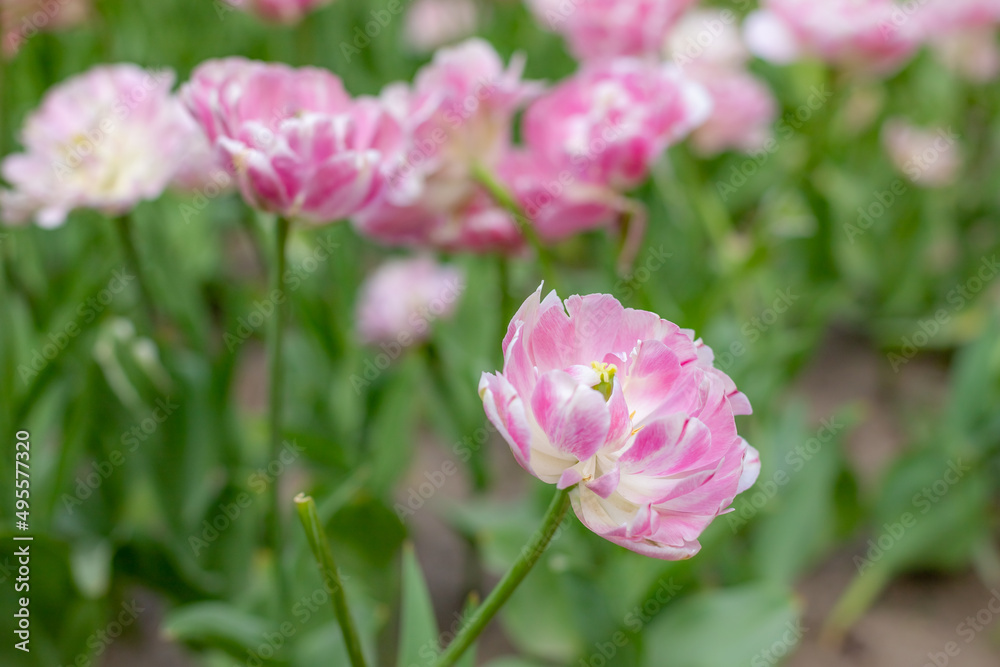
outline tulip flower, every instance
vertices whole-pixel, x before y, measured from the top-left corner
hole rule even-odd
[[[169,93],[175,76],[170,71],[150,72],[132,64],[100,66],[49,89],[39,108],[30,114],[21,133],[25,152],[8,156],[2,163],[2,175],[14,188],[0,192],[0,207],[5,222],[17,224],[33,220],[44,228],[62,225],[70,211],[79,208],[95,209],[113,217],[129,212],[138,202],[157,198],[182,167],[191,145],[199,138],[182,105]]]
[[[473,0],[413,0],[405,19],[404,37],[411,47],[418,52],[430,52],[455,41],[469,37],[475,32],[478,17],[476,5]]]
[[[231,58],[205,62],[194,71],[191,81],[182,88],[181,95],[196,120],[232,167],[241,192],[250,206],[316,225],[348,218],[376,201],[384,190],[403,145],[403,131],[398,121],[373,98],[352,99],[344,90],[339,77],[318,68],[295,69],[282,65]]]
[[[708,117],[712,103],[702,87],[683,76],[675,66],[630,58],[619,58],[606,63],[585,65],[578,74],[568,78],[534,102],[525,113],[523,130],[525,149],[508,155],[500,172],[543,239],[550,241],[613,222],[615,215],[633,207],[622,194],[640,184],[667,147],[681,140]]]
[[[517,246],[521,240],[515,222],[486,193],[475,177],[478,168],[494,172],[509,148],[513,117],[520,107],[540,90],[538,86],[521,80],[523,60],[515,58],[506,69],[499,56],[485,40],[473,39],[458,46],[437,52],[431,64],[419,71],[412,87],[400,83],[387,87],[382,96],[383,105],[406,125],[408,140],[401,161],[382,200],[353,219],[359,232],[390,244],[409,243],[452,249],[485,250]]]
[[[291,24],[298,23],[310,12],[331,2],[333,0],[225,0],[228,4],[254,15],[264,21],[281,24]]]
[[[748,152],[761,149],[771,136],[771,126],[777,115],[777,104],[769,86],[745,69],[750,53],[743,42],[735,16],[731,11],[709,10],[694,10],[685,15],[672,33],[665,49],[666,57],[679,66],[687,77],[702,85],[712,101],[712,114],[692,134],[692,143],[697,151],[704,155],[712,155],[730,149]]]
[[[950,128],[922,129],[900,118],[890,118],[884,125],[882,131],[882,140],[890,159],[897,170],[908,177],[912,182],[925,187],[942,187],[953,183],[962,165],[961,148],[957,145],[958,137]]]
[[[994,79],[1000,72],[1000,51],[996,39],[996,29],[1000,19],[1000,2],[996,0],[930,0],[920,13],[925,38],[938,58],[947,68],[973,83],[984,83]]]
[[[683,14],[697,0],[576,0],[569,2],[562,0],[531,0],[529,4],[541,24],[565,37],[574,56],[582,61],[600,61],[621,56],[657,56],[669,32]]]
[[[5,34],[0,36],[3,40],[3,56],[10,57],[17,53],[24,42],[40,31],[48,31],[65,29],[84,22],[92,13],[92,0],[61,0],[57,2],[50,0],[0,0],[0,25],[4,26]]]
[[[403,347],[426,339],[430,332],[430,324],[440,318],[447,318],[453,313],[465,285],[462,272],[454,267],[440,265],[428,257],[391,260],[382,265],[363,284],[360,291],[357,314],[357,327],[360,338],[367,343],[396,343]]]
[[[886,74],[898,69],[914,54],[922,39],[922,27],[916,11],[908,13],[906,7],[918,4],[901,5],[891,0],[825,0],[819,3],[812,0],[763,0],[762,9],[748,15],[745,25],[745,36],[750,49],[758,56],[778,64],[786,64],[808,56],[850,69]]]
[[[700,550],[698,537],[716,517],[726,512],[736,495],[753,485],[761,467],[757,453],[737,432],[734,416],[751,413],[750,403],[726,374],[714,367],[712,350],[692,334],[650,312],[627,309],[609,295],[572,296],[563,303],[552,291],[542,300],[540,287],[521,307],[512,320],[503,342],[504,366],[500,373],[484,373],[479,386],[486,414],[509,445],[518,463],[532,475],[561,489],[570,488],[570,500],[579,519],[598,535],[638,553],[669,560],[689,558]]]

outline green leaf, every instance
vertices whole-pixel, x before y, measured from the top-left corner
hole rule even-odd
[[[271,630],[271,625],[265,620],[225,603],[217,602],[202,602],[180,607],[168,613],[163,624],[163,632],[167,637],[177,641],[222,649],[236,658],[245,659],[248,650],[254,650],[262,643],[264,635]]]
[[[688,667],[718,667],[722,665],[771,664],[792,651],[807,629],[797,622],[799,613],[790,589],[779,586],[753,584],[702,594],[679,601],[650,623],[644,631],[645,647],[642,667],[661,667],[666,664]]]
[[[411,544],[405,544],[403,552],[401,624],[398,656],[397,663],[398,667],[412,667],[430,664],[431,659],[439,652],[438,631],[430,595],[421,569]]]
[[[456,667],[475,667],[478,648],[478,643],[473,643],[456,663]],[[480,602],[478,595],[474,592],[470,594],[463,611],[462,620],[463,624],[471,615]]]

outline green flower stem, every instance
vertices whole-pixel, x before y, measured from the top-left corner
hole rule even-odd
[[[309,545],[316,559],[322,577],[331,597],[337,621],[341,628],[344,641],[352,667],[366,667],[359,638],[350,613],[342,583],[324,530],[314,500],[310,497],[300,493],[294,500],[301,521],[305,530]]]
[[[284,391],[284,367],[282,351],[285,325],[287,317],[287,299],[283,299],[275,306],[268,337],[270,447],[271,460],[278,460],[282,450],[282,418]],[[289,586],[283,565],[282,557],[284,544],[280,506],[280,485],[276,479],[270,486],[271,500],[269,511],[269,534],[279,600],[281,610],[285,610],[290,599]],[[282,290],[282,280],[286,266],[286,249],[290,226],[289,220],[280,216],[276,219],[274,239],[274,256],[271,268],[271,292]]]
[[[455,664],[466,650],[472,645],[494,616],[506,602],[543,554],[561,523],[570,505],[569,494],[570,489],[563,489],[556,492],[546,512],[542,524],[522,550],[518,558],[483,603],[476,609],[467,623],[439,658],[433,667],[450,667]]]
[[[134,272],[142,300],[151,325],[155,326],[158,321],[158,311],[150,290],[148,280],[144,269],[145,265],[141,261],[133,235],[134,223],[130,215],[126,213],[114,219],[114,223],[119,240],[130,267]]]
[[[551,254],[542,241],[530,220],[503,184],[499,182],[491,172],[481,165],[476,164],[473,168],[472,174],[474,179],[485,188],[497,203],[513,216],[520,230],[533,248],[538,256],[546,282],[558,290]]]
[[[503,340],[506,335],[509,320],[514,316],[518,306],[512,294],[511,287],[511,281],[509,259],[503,255],[498,255],[498,276],[500,300],[500,333],[499,340]]]
[[[427,367],[432,380],[442,401],[447,405],[455,406],[464,404],[457,396],[444,365],[443,357],[434,342],[430,340],[424,346],[424,355]],[[475,493],[484,493],[490,486],[490,477],[487,464],[485,447],[477,447],[472,449],[468,463],[472,477],[473,485]],[[460,432],[464,431],[468,427],[461,418],[456,418],[455,423]]]

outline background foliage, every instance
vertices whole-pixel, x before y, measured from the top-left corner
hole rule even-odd
[[[779,69],[755,62],[784,105],[773,153],[698,159],[684,145],[671,150],[638,195],[650,211],[649,229],[631,275],[616,274],[616,246],[603,232],[578,237],[556,249],[564,292],[604,292],[698,331],[756,408],[739,426],[764,461],[760,483],[703,536],[704,552],[683,564],[649,560],[604,542],[571,520],[501,617],[505,633],[522,658],[499,658],[491,667],[576,664],[709,666],[747,664],[786,640],[803,606],[792,586],[835,549],[852,548],[860,557],[908,511],[916,522],[855,577],[825,630],[837,637],[893,579],[911,572],[955,572],[975,566],[987,581],[995,574],[1000,382],[1000,303],[996,283],[971,281],[999,250],[998,87],[963,84],[926,53],[884,85],[857,83],[810,62]],[[224,341],[267,295],[266,273],[253,254],[252,239],[272,227],[230,195],[200,204],[169,194],[135,211],[139,251],[164,320],[154,326],[144,318],[134,284],[99,309],[93,303],[125,263],[108,220],[78,212],[63,229],[6,228],[0,237],[0,432],[7,443],[0,460],[0,524],[13,530],[13,433],[32,432],[33,652],[26,656],[1,643],[0,660],[7,665],[100,664],[107,645],[94,635],[118,617],[138,587],[155,592],[165,607],[164,632],[195,649],[204,666],[250,664],[271,645],[274,665],[345,664],[329,604],[312,604],[323,592],[298,527],[289,528],[296,585],[291,609],[274,609],[269,553],[261,548],[266,485],[280,483],[287,498],[305,489],[319,501],[369,653],[383,664],[422,664],[421,646],[435,634],[427,594],[406,542],[411,523],[396,510],[414,488],[406,476],[422,442],[461,467],[507,453],[499,437],[472,448],[487,425],[475,392],[480,372],[500,365],[499,334],[513,313],[500,311],[498,265],[491,257],[450,257],[467,270],[468,284],[454,320],[436,323],[430,346],[405,352],[385,371],[369,372],[381,351],[360,346],[351,329],[358,284],[390,252],[360,238],[347,225],[295,232],[288,265],[302,268],[302,284],[290,292],[293,326],[288,337],[288,438],[295,461],[268,472],[261,364],[262,328],[231,350]],[[354,94],[376,93],[389,81],[409,78],[426,59],[403,50],[398,17],[347,63],[342,47],[383,3],[342,1],[312,15],[298,28],[268,27],[207,0],[103,1],[99,17],[86,28],[34,36],[8,66],[3,86],[5,153],[15,145],[15,129],[48,87],[101,61],[176,69],[180,81],[204,59],[234,54],[331,68]],[[804,366],[821,354],[832,332],[848,333],[879,353],[878,374],[888,386],[915,350],[947,368],[945,399],[932,410],[902,403],[908,444],[873,485],[859,484],[858,470],[841,445],[868,409],[861,401],[832,415],[810,415],[793,384]],[[499,573],[510,563],[541,517],[549,491],[539,483],[513,500],[476,495],[463,503],[436,497],[415,512],[438,512],[473,545],[486,572]],[[955,128],[965,164],[962,177],[948,188],[922,189],[894,170],[879,141],[880,120],[900,113],[919,123]],[[480,31],[503,54],[526,53],[528,78],[557,80],[575,69],[559,38],[539,29],[518,2],[490,3]],[[517,260],[511,275],[518,299],[536,289],[541,274],[531,261]],[[848,230],[898,180],[905,188],[861,234]],[[924,503],[915,500],[958,460],[968,468],[959,482]],[[15,606],[12,560],[3,560],[0,617],[10,619]],[[37,372],[22,371],[48,343],[63,348]],[[176,407],[148,433],[143,428],[159,401]],[[337,245],[329,262],[307,262],[320,243]],[[949,318],[931,334],[927,325],[942,308]],[[815,90],[830,92],[802,121]],[[819,416],[840,425],[823,432]],[[652,271],[654,253],[669,257]],[[788,309],[772,310],[784,294]],[[810,439],[831,436],[810,450]]]

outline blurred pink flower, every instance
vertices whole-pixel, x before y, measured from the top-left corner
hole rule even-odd
[[[691,70],[692,78],[701,82],[712,100],[713,111],[708,120],[692,133],[692,143],[696,150],[703,155],[712,155],[730,149],[749,152],[761,149],[772,136],[771,127],[777,116],[778,107],[770,88],[761,80],[744,70],[706,68]]]
[[[973,83],[984,83],[994,80],[1000,72],[1000,47],[998,47],[995,27],[985,26],[940,35],[932,38],[930,44],[938,59],[952,72]]]
[[[885,74],[896,70],[915,53],[922,37],[921,21],[917,19],[919,8],[916,3],[898,4],[891,0],[763,0],[761,9],[748,15],[744,28],[747,44],[756,55],[779,64],[786,64],[805,57],[812,57],[847,68]]]
[[[712,113],[706,121],[692,133],[692,143],[698,152],[709,156],[732,148],[748,152],[762,148],[771,136],[771,126],[777,116],[778,106],[770,89],[764,82],[747,71],[745,67],[750,55],[742,40],[736,16],[731,10],[706,10],[689,11],[672,33],[666,47],[666,56],[681,68],[686,76],[703,85],[712,101]]]
[[[361,286],[357,310],[357,328],[361,340],[366,343],[398,343],[402,348],[426,339],[430,332],[430,324],[437,319],[450,317],[456,308],[458,300],[465,288],[464,274],[456,267],[440,265],[428,257],[419,258],[390,260],[379,267]]]
[[[574,56],[580,60],[603,60],[620,56],[659,56],[668,33],[680,17],[697,0],[572,0],[529,0],[529,4],[540,22],[550,30],[559,33],[565,37]]]
[[[734,69],[743,67],[750,58],[750,53],[743,41],[737,16],[731,10],[707,9],[694,9],[685,14],[670,33],[664,45],[664,55],[686,72],[690,65],[719,67]]]
[[[514,115],[524,102],[539,92],[539,86],[520,80],[524,61],[516,57],[507,69],[493,47],[483,40],[473,39],[453,48],[438,51],[432,62],[417,74],[414,85],[392,84],[382,94],[383,105],[407,127],[408,142],[384,200],[354,218],[358,230],[383,242],[487,250],[489,239],[499,240],[504,248],[520,238],[514,221],[488,198],[474,177],[476,166],[494,172],[509,147]]]
[[[4,25],[3,46],[3,54],[9,57],[16,53],[24,42],[39,32],[68,28],[83,22],[89,17],[92,11],[91,0],[0,0],[0,24]]]
[[[333,0],[225,0],[228,4],[253,14],[265,21],[276,23],[291,24],[301,21],[306,14],[322,6],[330,4]]]
[[[667,147],[681,140],[709,116],[710,102],[703,88],[684,77],[676,67],[633,58],[619,58],[603,64],[588,64],[534,102],[525,113],[523,128],[525,150],[510,154],[502,170],[509,185],[544,239],[551,240],[609,223],[615,212],[622,212],[627,201],[621,194],[641,183]]]
[[[962,164],[961,152],[957,144],[958,136],[949,128],[922,129],[900,118],[893,118],[886,121],[882,129],[882,139],[890,158],[897,169],[915,183],[927,187],[941,187],[953,183]]]
[[[404,35],[410,46],[419,52],[429,52],[450,43],[470,36],[475,32],[478,18],[475,0],[413,0],[406,15]]]
[[[997,44],[996,30],[1000,17],[1000,0],[930,0],[921,14],[922,25],[928,42],[940,61],[953,72],[974,83],[984,83],[995,79],[1000,72],[1000,48]]]
[[[403,130],[399,122],[372,98],[351,99],[335,74],[316,68],[294,69],[288,66],[231,58],[205,62],[194,71],[191,81],[182,88],[181,95],[189,110],[231,165],[245,200],[257,208],[314,224],[330,223],[349,217],[375,201],[381,195],[403,147]]]
[[[203,129],[191,116],[178,98],[177,102],[184,110],[184,122],[187,139],[186,148],[178,169],[171,182],[171,187],[182,192],[199,192],[207,188],[214,192],[230,191],[235,185],[231,168],[227,170],[226,161],[207,136]]]
[[[0,204],[5,222],[19,224],[32,219],[45,228],[61,225],[70,211],[77,208],[92,208],[114,216],[128,211],[141,201],[157,198],[179,170],[190,145],[193,128],[182,105],[169,93],[175,76],[171,71],[150,72],[132,64],[95,67],[54,87],[46,93],[39,108],[27,117],[21,138],[26,152],[10,155],[2,162],[2,175],[14,188],[0,192]]]
[[[724,514],[736,495],[754,484],[760,468],[758,453],[737,434],[734,416],[751,413],[750,403],[726,374],[714,368],[712,351],[689,332],[649,312],[626,309],[610,295],[571,296],[564,304],[552,291],[542,300],[540,287],[515,314],[503,342],[504,364],[502,373],[484,373],[479,386],[486,414],[510,446],[519,465],[544,482],[564,488],[577,485],[570,494],[578,518],[594,532],[633,551],[668,560],[690,558],[701,548],[697,538],[716,516]]]

